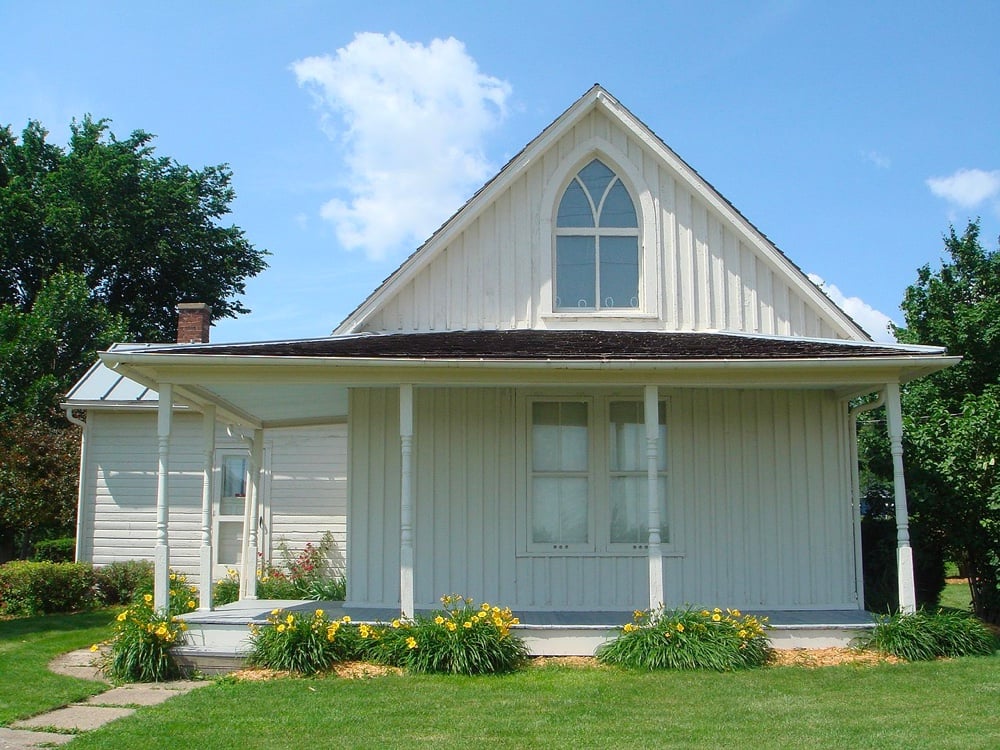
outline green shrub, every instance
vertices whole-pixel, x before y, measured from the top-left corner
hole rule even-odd
[[[251,650],[247,660],[251,665],[309,675],[328,669],[334,662],[356,656],[358,638],[356,630],[349,625],[350,617],[332,622],[321,608],[306,616],[275,608],[268,617],[266,626],[251,625]]]
[[[292,552],[284,539],[278,543],[281,563],[261,565],[257,571],[257,598],[262,599],[303,599],[317,601],[343,601],[346,597],[346,580],[331,569],[330,558],[334,544],[332,533],[326,532],[316,546],[308,542],[301,551]],[[216,582],[213,593],[213,602],[216,607],[239,600],[240,575],[236,569],[229,568],[225,577]]]
[[[689,609],[635,611],[633,621],[622,626],[619,636],[601,647],[596,654],[601,662],[639,669],[711,669],[722,671],[762,666],[767,660],[770,651],[764,631],[768,619],[742,614],[737,610],[705,609]]]
[[[54,539],[37,541],[34,545],[34,552],[32,556],[32,561],[65,562],[73,562],[75,558],[75,539],[72,537]]]
[[[517,669],[527,658],[528,652],[523,640],[511,632],[511,627],[520,623],[508,608],[502,608],[485,603],[476,608],[472,599],[453,594],[441,598],[443,610],[411,620],[399,619],[388,625],[380,624],[376,626],[359,625],[358,630],[362,640],[362,652],[373,661],[401,667],[415,673],[485,674],[504,673]]]
[[[894,517],[880,516],[864,516],[861,522],[862,554],[865,600],[865,608],[872,612],[889,612],[898,610],[897,531]],[[927,526],[916,519],[911,519],[910,526],[911,545],[913,550],[915,590],[918,607],[936,607],[945,585],[944,545]]]
[[[858,645],[863,648],[885,652],[910,661],[923,661],[937,658],[992,654],[997,648],[996,639],[983,623],[969,614],[942,610],[934,612],[919,610],[908,614],[898,613],[880,616],[877,624],[870,634],[858,639]]]
[[[103,672],[112,682],[157,682],[177,677],[180,671],[170,651],[172,647],[183,642],[183,634],[187,627],[185,623],[172,616],[153,610],[153,595],[145,594],[135,603],[117,615],[114,624],[114,634],[110,642],[110,649],[102,665]],[[96,644],[91,650],[98,650]]]
[[[89,563],[64,563],[15,561],[0,566],[0,615],[13,616],[33,616],[45,614],[77,611],[91,608],[94,604],[94,571]]]
[[[144,593],[152,592],[154,567],[152,562],[147,560],[129,560],[127,561],[117,561],[95,569],[95,574],[98,598],[105,604],[110,605],[128,604]]]

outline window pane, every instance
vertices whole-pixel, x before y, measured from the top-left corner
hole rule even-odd
[[[643,422],[643,405],[639,402],[612,402],[609,407],[609,457],[611,471],[639,471],[645,466],[645,426]]]
[[[593,209],[580,183],[575,178],[567,188],[560,203],[557,218],[557,227],[594,227]]]
[[[583,236],[558,236],[556,248],[556,308],[594,308],[596,300],[596,263],[595,238]],[[630,239],[635,243],[635,238],[623,238]],[[637,278],[634,283],[637,289]]]
[[[588,465],[587,404],[583,402],[537,402],[532,405],[532,467],[534,471],[587,471]]]
[[[532,466],[535,471],[551,471],[560,469],[559,454],[559,403],[547,403],[535,402],[532,407],[532,420],[533,424],[532,439]]]
[[[246,475],[248,459],[243,456],[225,456],[222,461],[222,482],[219,515],[235,515],[242,516],[244,512],[246,491]]]
[[[217,553],[217,563],[225,565],[237,565],[241,561],[243,522],[220,522],[218,526]]]
[[[561,444],[561,463],[560,468],[565,471],[588,471],[588,459],[587,404],[582,402],[564,402],[559,404],[561,415],[561,426],[560,430]]]
[[[578,177],[586,187],[595,205],[598,204],[606,191],[609,184],[615,176],[613,172],[605,165],[597,159],[592,161],[579,172]]]
[[[604,200],[599,219],[599,226],[604,227],[620,227],[629,228],[638,226],[634,205],[627,191],[622,184],[620,180],[616,180]]]
[[[600,236],[600,285],[601,307],[616,308],[638,308],[638,281],[639,273],[638,250],[638,237]]]
[[[644,408],[642,402],[634,401],[610,402],[609,409],[609,466],[611,471],[646,471]],[[663,472],[667,470],[667,444],[666,403],[661,401],[658,406],[658,471]]]
[[[646,477],[630,476],[626,477],[612,477],[611,482],[611,518],[610,539],[611,543],[642,544],[648,543],[648,486]],[[666,508],[666,478],[661,476],[658,483],[660,511],[660,520],[661,540],[665,543],[668,539]]]
[[[571,544],[588,542],[588,507],[589,503],[587,479],[575,477],[534,477],[532,487],[532,543],[560,543]]]
[[[244,497],[246,493],[246,482],[247,458],[240,456],[225,456],[222,463],[222,496],[227,497]]]

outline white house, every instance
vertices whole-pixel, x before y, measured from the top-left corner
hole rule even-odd
[[[551,623],[603,612],[609,621],[638,607],[687,604],[822,617],[863,611],[853,398],[877,392],[886,409],[895,465],[901,603],[914,606],[903,481],[899,384],[955,363],[937,348],[876,344],[722,196],[604,89],[595,85],[516,156],[326,338],[255,343],[113,348],[67,398],[67,407],[87,410],[81,477],[79,556],[100,563],[123,557],[151,556],[157,559],[160,601],[164,601],[167,563],[210,580],[214,566],[242,561],[246,600],[254,597],[254,562],[282,537],[302,542],[330,529],[345,559],[349,610],[411,612],[434,606],[441,594],[456,592],[509,605],[526,620]]]

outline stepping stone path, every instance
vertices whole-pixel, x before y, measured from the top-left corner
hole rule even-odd
[[[20,750],[66,744],[78,733],[95,729],[117,719],[133,714],[138,706],[156,705],[172,697],[210,683],[202,681],[181,680],[158,683],[137,683],[111,688],[82,702],[12,723],[9,727],[0,727],[0,750]],[[48,667],[56,673],[91,680],[104,682],[103,674],[94,666],[95,656],[88,648],[57,657]]]

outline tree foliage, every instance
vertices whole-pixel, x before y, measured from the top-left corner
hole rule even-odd
[[[0,302],[29,311],[46,280],[61,269],[83,273],[92,296],[126,321],[130,340],[171,340],[175,327],[175,304],[194,300],[211,304],[215,319],[249,312],[237,298],[245,289],[245,281],[264,270],[266,253],[253,247],[239,227],[219,225],[234,197],[230,171],[225,164],[196,170],[154,153],[153,136],[139,129],[120,141],[110,130],[109,120],[86,117],[72,124],[68,150],[48,143],[46,130],[37,122],[29,122],[18,141],[9,126],[0,130],[0,294]]]
[[[176,329],[176,304],[187,300],[209,303],[216,319],[249,312],[239,300],[247,280],[264,270],[266,251],[255,249],[239,227],[220,224],[234,198],[230,171],[225,164],[196,170],[154,153],[153,136],[139,129],[123,140],[111,133],[109,120],[86,117],[71,124],[71,137],[66,149],[48,142],[41,123],[30,121],[18,138],[9,126],[0,128],[0,561],[13,553],[27,554],[32,540],[73,530],[80,433],[57,410],[59,399],[94,360],[95,353],[115,340],[171,341]]]
[[[72,425],[58,426],[28,415],[7,415],[0,426],[0,561],[15,557],[28,557],[32,542],[50,532],[64,532],[73,528],[76,509],[80,440],[80,430]]]
[[[27,312],[12,304],[0,305],[0,419],[19,414],[50,421],[56,418],[60,426],[66,424],[53,410],[59,399],[94,360],[95,352],[128,335],[124,319],[92,299],[84,275],[60,270],[42,282],[33,304]]]
[[[907,482],[913,510],[939,532],[950,553],[969,577],[976,614],[992,622],[1000,622],[1000,411],[1000,251],[986,251],[979,240],[979,222],[970,222],[961,236],[952,228],[944,240],[949,257],[935,272],[928,266],[919,269],[917,283],[907,289],[902,306],[907,327],[895,329],[900,342],[946,346],[948,353],[963,356],[961,364],[908,385],[904,397],[905,428],[908,471]]]

